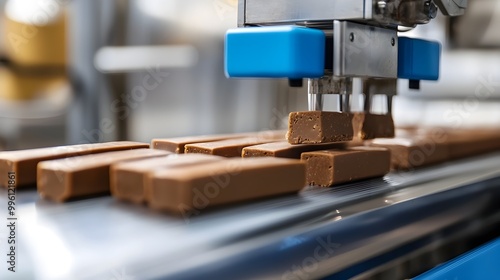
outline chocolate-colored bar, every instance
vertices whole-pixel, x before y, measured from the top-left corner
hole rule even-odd
[[[466,130],[462,131],[447,131],[447,139],[446,143],[448,144],[450,156],[451,159],[459,159],[464,157],[473,156],[489,152],[500,150],[500,134],[498,131],[478,130]]]
[[[251,157],[274,157],[285,158],[300,159],[302,153],[307,152],[320,150],[333,149],[341,149],[347,146],[345,142],[332,143],[322,144],[302,144],[292,145],[287,142],[283,141],[281,142],[277,142],[247,147],[243,149],[242,157],[246,158]]]
[[[359,139],[364,140],[379,138],[393,138],[395,135],[395,129],[393,119],[390,114],[382,115],[373,114],[369,113],[353,113],[353,121],[354,137]]]
[[[307,184],[326,187],[338,184],[364,179],[383,176],[390,171],[390,152],[386,149],[382,148],[362,147],[355,147],[344,150],[327,150],[303,153],[301,158],[306,164],[307,171],[306,172]]]
[[[173,169],[200,164],[218,161],[226,159],[223,157],[199,154],[183,154],[179,155],[170,155],[162,157],[119,163],[111,165],[110,177],[111,181],[111,192],[113,196],[121,200],[128,201],[139,204],[146,202],[146,198],[145,185],[150,173],[156,170],[167,169]]]
[[[276,137],[271,135],[269,136],[257,137],[236,139],[220,141],[204,143],[190,144],[185,146],[185,153],[197,153],[215,155],[226,157],[241,157],[242,153],[242,150],[246,147],[279,141],[284,139],[281,137]]]
[[[40,162],[38,165],[38,171],[37,186],[39,194],[44,198],[61,202],[71,199],[94,195],[107,194],[110,190],[110,166],[115,163],[124,161],[166,156],[168,152],[150,149],[135,149],[137,150],[121,151],[75,157],[68,159],[64,159]]]
[[[157,149],[169,151],[174,153],[181,154],[185,152],[185,146],[189,144],[205,143],[219,141],[242,138],[254,137],[259,138],[272,138],[280,138],[284,140],[286,132],[284,131],[263,131],[261,132],[257,132],[234,134],[210,135],[187,137],[182,137],[162,139],[153,139],[151,145],[152,149]]]
[[[352,114],[346,113],[319,111],[307,111],[305,112],[292,112],[289,116],[289,127],[287,135],[287,139],[290,144],[313,144],[349,141],[353,139]]]
[[[247,137],[243,134],[226,134],[224,135],[210,135],[187,137],[182,137],[162,139],[153,139],[151,145],[152,148],[155,149],[163,150],[175,153],[180,154],[184,153],[185,147],[186,145],[196,143],[202,143],[218,141],[226,140],[231,139],[242,138]]]
[[[150,207],[160,210],[166,210],[179,213],[185,216],[191,213],[197,214],[207,208],[220,205],[298,192],[305,186],[305,164],[298,160],[275,158],[256,158],[240,159],[230,159],[214,163],[192,166],[180,169],[156,171],[152,176],[148,188],[152,194],[149,203]]]
[[[114,151],[135,149],[142,148],[148,148],[150,144],[134,142],[114,142],[76,145],[44,148],[25,150],[0,152],[0,181],[0,185],[7,187],[8,179],[8,172],[15,172],[17,188],[27,185],[31,185],[36,183],[37,165],[39,162],[44,161],[100,153]]]
[[[400,137],[392,139],[375,139],[368,144],[373,147],[381,147],[389,149],[391,152],[391,169],[401,169],[406,170],[438,163],[443,162],[449,159],[449,152],[448,145],[434,141],[430,138],[424,138],[416,135],[411,138],[404,138]]]

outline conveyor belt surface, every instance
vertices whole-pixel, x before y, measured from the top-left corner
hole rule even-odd
[[[274,279],[296,275],[295,270],[305,274],[306,278],[324,277],[344,270],[365,259],[374,257],[396,247],[458,223],[481,217],[486,212],[495,212],[500,206],[495,207],[493,201],[500,196],[500,153],[406,172],[391,173],[382,179],[367,180],[330,189],[308,188],[299,195],[287,196],[219,209],[185,219],[151,211],[145,207],[119,202],[109,196],[57,204],[39,199],[35,190],[19,190],[17,194],[18,237],[18,271],[15,275],[8,272],[6,267],[0,270],[0,279],[17,279],[111,279],[155,279],[188,279],[210,275],[217,279],[253,278]],[[0,204],[7,214],[6,190],[0,190]],[[313,258],[317,247],[326,250],[319,261]],[[4,225],[0,231],[1,240],[8,234]],[[1,252],[7,252],[6,241],[0,244]],[[312,261],[304,268],[304,262]]]

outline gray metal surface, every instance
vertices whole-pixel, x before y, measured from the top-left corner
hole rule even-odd
[[[374,95],[381,94],[381,93],[388,96],[393,96],[397,94],[397,79],[372,79],[368,78],[368,79],[363,80],[363,89],[362,91],[364,94],[373,96]]]
[[[322,77],[318,79],[308,79],[308,107],[309,111],[322,111],[324,108],[324,98],[323,94],[341,94],[345,101],[346,102],[340,102],[341,111],[345,111],[341,109],[346,109],[345,113],[349,111],[350,106],[346,106],[349,104],[349,99],[352,92],[352,88],[353,82],[352,78],[342,77],[333,77],[332,75],[328,75]]]
[[[348,82],[352,83],[353,82],[344,78],[333,77],[332,75],[327,75],[317,79],[308,79],[308,94],[342,94],[345,90],[347,81]]]
[[[500,176],[500,153],[464,161],[408,172],[390,174],[383,179],[370,180],[330,189],[307,189],[297,196],[288,196],[230,207],[203,213],[188,220],[151,211],[144,207],[119,202],[109,197],[104,197],[61,204],[56,204],[38,199],[34,190],[18,192],[18,241],[19,270],[13,277],[4,267],[0,267],[0,279],[17,279],[113,279],[122,274],[134,279],[167,278],[173,279],[206,277],[213,275],[213,279],[248,278],[276,279],[292,271],[294,266],[302,267],[304,262],[323,241],[337,247],[316,265],[315,271],[307,272],[308,277],[325,276],[397,246],[463,220],[473,218],[491,204],[491,189],[498,192],[499,185],[474,185]],[[5,190],[0,192],[0,205],[6,205]],[[1,242],[0,249],[5,252],[5,242]],[[2,226],[0,236],[7,236]],[[399,219],[402,213],[406,219]]]
[[[333,76],[340,76],[363,77],[388,78],[397,78],[398,52],[398,48],[397,31],[384,28],[375,27],[344,21],[334,21],[333,48]]]
[[[425,24],[437,16],[437,7],[433,1],[421,0],[407,0],[403,1],[397,0],[316,0],[275,0],[271,1],[261,0],[241,0],[239,6],[238,25],[241,27],[247,25],[253,25],[286,24],[294,23],[312,25],[325,28],[329,26],[333,20],[340,20],[363,21],[367,23],[371,23],[376,22],[388,26],[395,25],[412,26],[416,24]],[[467,4],[467,0],[436,0],[436,2],[445,15],[454,16],[463,14]]]
[[[323,111],[324,97],[322,94],[313,94],[309,93],[308,96],[308,110],[311,111]]]
[[[468,0],[434,0],[434,1],[444,15],[453,16],[459,16],[464,14],[468,4]]]
[[[245,0],[245,24],[255,25],[266,24],[325,21],[332,21],[333,19],[344,20],[364,19],[366,15],[365,7],[372,5],[372,0],[312,0],[308,1],[300,0],[275,0],[271,1],[265,0]]]
[[[365,96],[364,103],[364,112],[372,112],[372,100],[375,95],[382,94],[386,96],[387,112],[388,113],[392,114],[393,96],[397,94],[397,79],[372,79],[368,78],[363,80],[363,88],[362,92],[363,92]]]

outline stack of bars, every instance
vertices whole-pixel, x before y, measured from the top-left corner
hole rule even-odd
[[[327,187],[359,180],[384,176],[392,169],[411,169],[492,151],[500,149],[500,131],[485,130],[477,131],[453,131],[439,128],[425,129],[420,128],[394,129],[381,129],[379,115],[375,125],[369,125],[371,117],[367,115],[361,117],[353,115],[347,121],[360,122],[354,124],[354,130],[344,127],[346,122],[339,122],[337,113],[319,112],[292,113],[288,132],[280,131],[188,137],[153,140],[151,145],[137,142],[115,142],[36,149],[32,150],[0,152],[0,174],[14,173],[16,177],[16,187],[36,186],[41,197],[50,200],[60,202],[111,194],[118,199],[139,204],[146,204],[153,209],[183,214],[189,211],[197,211],[207,208],[276,196],[298,193],[307,185]],[[396,138],[367,140],[371,135],[382,135],[389,137],[396,134]],[[1,185],[5,187],[9,184],[7,177],[2,175]]]

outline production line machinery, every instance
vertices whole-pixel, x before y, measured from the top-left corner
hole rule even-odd
[[[410,88],[419,89],[421,80],[438,80],[439,71],[441,43],[406,37],[398,37],[398,32],[412,29],[418,25],[426,24],[436,17],[439,8],[444,15],[457,16],[464,14],[467,4],[466,0],[318,0],[311,1],[297,0],[240,0],[238,7],[238,28],[226,32],[225,58],[226,76],[234,78],[288,78],[291,86],[302,86],[303,79],[307,79],[309,111],[322,111],[324,107],[324,94],[339,94],[339,111],[346,113],[351,112],[351,96],[353,92],[353,79],[358,78],[362,80],[362,92],[365,96],[362,111],[369,113],[372,109],[371,101],[374,95],[385,95],[387,99],[386,114],[392,114],[392,97],[397,94],[397,79],[410,79]]]
[[[39,199],[36,190],[19,190],[17,195],[19,223],[19,273],[13,276],[0,269],[0,279],[289,279],[401,279],[410,278],[496,237],[500,232],[500,153],[491,154],[408,171],[395,171],[382,178],[347,184],[328,189],[307,188],[298,195],[275,198],[206,212],[189,220],[153,212],[140,206],[123,203],[107,196],[63,204],[55,204]],[[418,87],[418,80],[436,80],[439,74],[439,43],[399,37],[398,31],[428,22],[435,16],[438,8],[446,15],[454,16],[461,15],[466,7],[466,1],[452,0],[429,1],[315,0],[241,0],[239,4],[239,24],[241,28],[229,32],[227,40],[227,75],[235,77],[288,78],[291,85],[299,85],[308,78],[309,110],[323,110],[323,94],[338,94],[342,101],[341,112],[349,112],[353,78],[362,78],[365,97],[364,111],[369,111],[371,97],[376,94],[386,94],[388,113],[391,113],[391,97],[396,94],[396,78],[411,79],[413,87]],[[0,205],[7,205],[6,190],[0,189]]]

